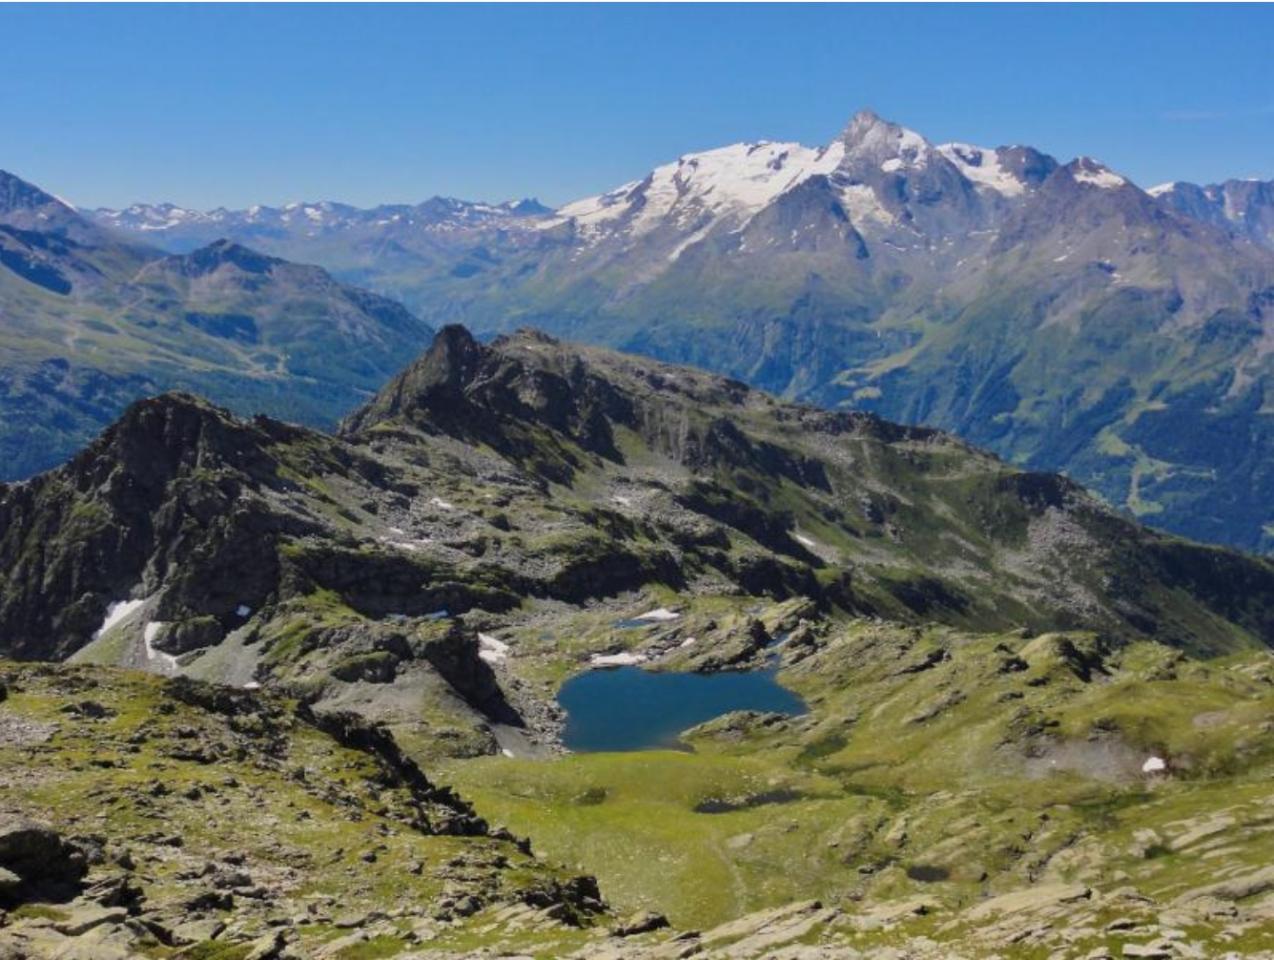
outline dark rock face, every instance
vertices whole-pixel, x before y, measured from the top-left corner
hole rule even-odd
[[[316,711],[302,703],[297,709],[298,718],[329,735],[339,744],[368,754],[375,758],[380,768],[382,782],[387,786],[407,786],[422,804],[430,804],[434,808],[432,818],[422,809],[414,825],[425,832],[463,836],[489,835],[488,824],[475,814],[471,806],[454,794],[450,788],[434,786],[413,760],[404,755],[396,740],[386,728],[349,711]]]
[[[450,326],[441,330],[429,351],[392,382],[371,404],[351,416],[342,426],[343,434],[353,435],[389,418],[397,418],[474,442],[487,443],[520,460],[533,461],[558,477],[570,477],[574,456],[559,448],[545,456],[546,437],[531,433],[527,428],[541,427],[568,438],[585,450],[617,460],[611,423],[632,423],[635,414],[630,404],[604,380],[591,375],[583,364],[550,365],[526,363],[511,353],[481,346],[464,327]],[[540,342],[547,351],[554,351],[556,342],[544,337]]]
[[[1202,186],[1186,182],[1176,182],[1154,191],[1156,199],[1167,207],[1201,222],[1209,223],[1264,246],[1274,248],[1274,181],[1248,180],[1228,180],[1221,183]]]
[[[711,590],[773,598],[805,597],[818,608],[983,628],[1087,628],[1126,638],[1150,635],[1202,653],[1274,638],[1274,567],[1258,560],[1156,536],[1103,507],[1062,476],[1019,471],[933,430],[895,425],[863,413],[833,413],[779,402],[728,379],[523,333],[482,345],[461,328],[447,328],[433,346],[332,437],[262,418],[245,422],[194,398],[174,394],[139,403],[66,468],[0,491],[0,630],[5,654],[22,659],[63,659],[95,640],[113,606],[131,600],[130,619],[89,652],[169,673],[206,657],[236,682],[278,683],[307,698],[355,687],[441,680],[484,720],[517,725],[517,691],[501,691],[497,670],[479,656],[475,633],[508,624],[528,598],[576,607],[642,589]],[[1219,618],[1231,627],[1201,631],[1193,626]]]
[[[283,263],[280,259],[266,256],[249,249],[239,244],[225,240],[221,240],[183,257],[172,258],[178,269],[188,276],[201,276],[212,272],[225,265],[231,265],[247,273],[254,274],[267,274],[273,266]]]
[[[87,862],[84,852],[64,839],[57,831],[47,825],[29,819],[0,813],[0,868],[10,874],[7,878],[0,875],[0,898],[7,897],[12,901],[36,895],[58,897],[72,894],[87,871]]]
[[[5,622],[8,651],[18,657],[63,657],[88,641],[101,622],[109,603],[125,599],[139,586],[147,595],[163,587],[162,616],[173,621],[203,616],[230,622],[238,604],[260,602],[266,585],[277,579],[274,551],[267,547],[286,525],[246,495],[250,489],[278,483],[274,468],[261,443],[269,443],[269,431],[233,421],[222,412],[189,398],[166,397],[140,403],[64,470],[9,489],[0,500],[0,548],[6,588],[0,598],[0,622]],[[177,650],[216,641],[220,630],[206,622],[175,631],[171,643]]]

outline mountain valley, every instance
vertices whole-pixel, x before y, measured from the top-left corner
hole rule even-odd
[[[732,958],[1274,956],[1269,778],[1274,769],[1274,563],[1146,529],[1061,476],[1024,471],[936,430],[785,402],[731,379],[521,330],[483,344],[461,326],[445,326],[422,355],[329,433],[228,411],[186,393],[140,400],[65,466],[0,490],[0,770],[7,787],[0,838],[0,955],[88,957],[417,957]],[[806,705],[805,713],[730,712],[683,733],[677,749],[564,754],[558,690],[571,676],[617,664],[708,674],[765,667]]]
[[[332,426],[354,406],[367,398],[429,340],[432,330],[394,301],[340,284],[320,268],[289,263],[223,240],[177,256],[128,240],[89,221],[60,200],[9,174],[0,173],[0,430],[1,478],[18,479],[61,463],[115,419],[132,400],[171,388],[204,393],[247,415],[262,411],[316,425]]]

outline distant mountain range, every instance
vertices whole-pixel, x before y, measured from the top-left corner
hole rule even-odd
[[[337,282],[321,268],[294,264],[222,240],[185,254],[171,255],[102,227],[51,195],[11,175],[0,173],[0,468],[0,478],[19,478],[59,463],[108,424],[132,400],[167,389],[197,390],[243,413],[266,411],[318,425],[330,425],[376,390],[431,334],[431,329],[396,302]]]
[[[330,201],[201,213],[165,204],[83,214],[12,176],[0,180],[0,307],[8,319],[3,344],[6,476],[22,476],[58,461],[138,395],[171,386],[201,391],[241,412],[258,409],[322,426],[354,407],[427,342],[430,328],[459,321],[486,335],[528,325],[591,342],[712,369],[792,398],[943,427],[1029,468],[1065,471],[1148,522],[1190,536],[1268,552],[1274,540],[1269,324],[1274,302],[1274,184],[1236,180],[1208,187],[1177,183],[1145,190],[1090,157],[1062,162],[1028,146],[941,145],[864,111],[825,147],[763,142],[688,154],[616,189],[551,210],[533,200],[493,204],[446,199],[362,209]],[[402,307],[341,285],[357,285],[402,302]]]
[[[534,201],[496,205],[436,199],[414,207],[353,208],[327,202],[201,214],[166,206],[95,212],[98,221],[178,250],[224,235],[282,256],[319,263],[341,278],[399,299],[433,325],[459,320],[486,334],[529,324],[572,337],[713,369],[790,397],[947,428],[1026,467],[1064,470],[1147,521],[1192,536],[1265,551],[1274,546],[1274,458],[1268,389],[1274,303],[1274,183],[1235,180],[1211,187],[1177,183],[1145,190],[1093,158],[1061,162],[1029,146],[936,145],[865,110],[823,148],[768,142],[737,144],[679,158],[626,185],[550,212]]]

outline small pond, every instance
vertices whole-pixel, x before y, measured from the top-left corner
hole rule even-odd
[[[679,747],[678,734],[691,727],[734,710],[751,710],[795,715],[805,713],[806,705],[796,694],[777,684],[775,669],[745,672],[701,673],[653,672],[627,665],[621,668],[592,670],[571,678],[563,685],[557,700],[568,714],[562,742],[575,752],[622,751]]]

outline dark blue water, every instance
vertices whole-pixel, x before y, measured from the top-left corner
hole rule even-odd
[[[678,734],[694,725],[735,710],[756,710],[794,715],[806,712],[805,703],[795,694],[776,683],[775,670],[702,674],[694,673],[653,672],[630,666],[588,671],[565,682],[557,699],[568,715],[562,742],[576,752],[625,751],[678,747]]]

